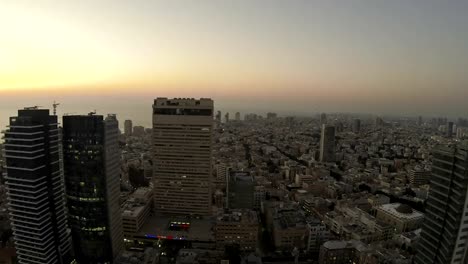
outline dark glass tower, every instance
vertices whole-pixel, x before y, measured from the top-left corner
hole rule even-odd
[[[118,136],[118,123],[115,117],[110,115],[104,121],[103,116],[90,114],[90,115],[63,116],[63,149],[66,190],[70,225],[72,233],[73,243],[76,260],[81,264],[102,263],[111,263],[123,248],[123,235],[119,201],[120,195],[120,188]]]
[[[67,221],[64,194],[63,176],[60,166],[59,130],[57,124],[57,117],[49,115],[49,110],[40,110],[36,108],[20,109],[17,117],[11,117],[9,129],[5,133],[5,152],[7,173],[6,182],[8,194],[10,218],[19,264],[43,264],[70,263],[69,254],[71,246],[69,233],[67,231]]]
[[[439,147],[434,150],[433,155],[432,173],[429,197],[427,201],[425,218],[422,229],[420,242],[415,260],[415,264],[426,264],[467,263],[468,259],[468,181],[468,146],[459,145],[451,147]]]

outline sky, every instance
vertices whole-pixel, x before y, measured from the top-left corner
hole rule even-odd
[[[235,0],[192,1],[122,0],[40,0],[0,0],[0,113],[28,105],[50,105],[54,99],[60,101],[64,110],[93,110],[127,112],[150,111],[152,99],[158,97],[212,97],[217,108],[241,111],[269,111],[306,113],[313,112],[344,112],[464,116],[468,115],[468,15],[468,1],[412,0],[353,0],[347,1],[319,0]]]

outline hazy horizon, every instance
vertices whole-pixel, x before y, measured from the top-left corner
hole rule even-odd
[[[4,121],[10,110],[38,104],[50,108],[53,100],[61,101],[64,111],[113,110],[118,113],[129,108],[129,118],[141,116],[156,97],[209,97],[214,99],[218,108],[244,112],[314,113],[319,112],[340,112],[458,117],[468,115],[468,76],[466,72],[468,64],[468,1],[438,1],[434,0],[356,1],[167,1],[58,1],[47,0],[43,1],[5,1],[0,9],[0,24],[2,28],[0,58],[0,116]]]

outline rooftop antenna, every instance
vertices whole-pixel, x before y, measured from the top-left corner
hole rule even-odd
[[[53,108],[53,113],[54,117],[56,114],[57,106],[61,105],[59,104],[61,103],[57,103],[54,99]]]

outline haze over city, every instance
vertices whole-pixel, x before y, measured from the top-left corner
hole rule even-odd
[[[0,264],[415,264],[468,264],[468,1],[418,0],[193,0],[0,0]]]
[[[54,99],[62,102],[63,111],[68,112],[97,110],[119,112],[123,109],[132,109],[131,119],[147,114],[150,123],[149,110],[137,103],[157,96],[180,97],[214,97],[217,108],[232,110],[274,111],[306,114],[322,111],[408,115],[457,116],[468,111],[465,99],[468,95],[466,70],[468,59],[467,1],[410,1],[139,1],[3,1],[0,10],[1,35],[0,64],[0,113],[8,113],[24,105],[50,105]]]

